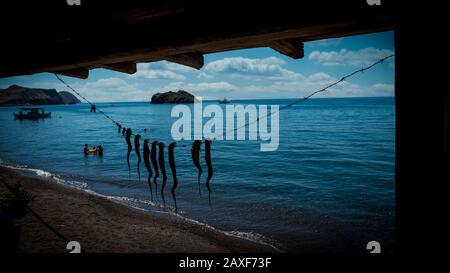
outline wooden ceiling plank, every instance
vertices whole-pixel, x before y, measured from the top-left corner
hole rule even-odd
[[[136,63],[129,61],[130,62],[111,63],[113,64],[100,65],[99,67],[107,69],[112,70],[119,72],[130,74],[132,74],[136,73],[137,69]]]
[[[196,69],[200,69],[204,64],[204,59],[203,54],[202,54],[198,52],[193,52],[195,53],[188,53],[178,54],[162,58],[168,61],[172,62],[191,67]]]
[[[304,57],[304,45],[301,39],[297,39],[293,38],[295,39],[290,39],[276,40],[272,42],[269,43],[268,46],[280,53],[294,59],[299,59]]]
[[[54,73],[66,76],[68,76],[83,79],[87,79],[89,75],[89,70],[84,68],[77,68],[73,69],[60,71],[55,71]]]

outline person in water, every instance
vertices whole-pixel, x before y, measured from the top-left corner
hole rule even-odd
[[[89,154],[89,149],[88,144],[85,144],[84,147],[84,154],[87,155]]]
[[[101,145],[98,145],[97,149],[97,153],[99,156],[103,156],[103,149]]]

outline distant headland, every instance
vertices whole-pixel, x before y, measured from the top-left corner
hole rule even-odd
[[[0,106],[17,106],[40,105],[67,104],[75,104],[80,102],[74,95],[69,92],[65,91],[59,91],[59,92],[53,89],[29,88],[16,85],[12,85],[5,89],[0,89]]]
[[[194,103],[195,101],[195,97],[191,94],[189,92],[182,90],[180,90],[176,92],[171,91],[162,93],[159,92],[153,95],[150,103],[155,104],[177,104],[190,103]]]

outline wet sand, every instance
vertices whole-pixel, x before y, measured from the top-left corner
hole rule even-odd
[[[66,238],[80,243],[83,250],[88,253],[105,253],[110,252],[119,253],[123,252],[132,253],[186,252],[203,253],[256,252],[275,252],[272,247],[228,235],[213,229],[181,219],[170,219],[127,207],[104,198],[46,180],[24,176],[17,171],[0,166],[0,177],[10,185],[20,183],[27,193],[35,197],[29,206],[56,230]],[[22,219],[17,222],[21,224],[20,251],[27,253],[67,253],[66,247],[67,242],[61,238],[44,225],[29,211]],[[0,198],[8,194],[6,186],[0,183]]]

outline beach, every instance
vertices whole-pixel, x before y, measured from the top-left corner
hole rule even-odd
[[[20,183],[25,191],[34,198],[28,206],[58,232],[69,240],[79,242],[82,250],[88,253],[177,253],[181,252],[206,253],[234,253],[245,252],[258,253],[275,251],[272,247],[229,235],[210,227],[192,222],[180,217],[164,217],[122,205],[102,197],[40,178],[26,176],[10,168],[0,167],[0,177],[10,186],[16,183]],[[70,251],[66,249],[67,242],[46,226],[28,211],[25,216],[17,222],[21,225],[20,241],[19,248],[22,253],[66,253]],[[8,195],[8,190],[5,185],[0,184],[0,196]]]

